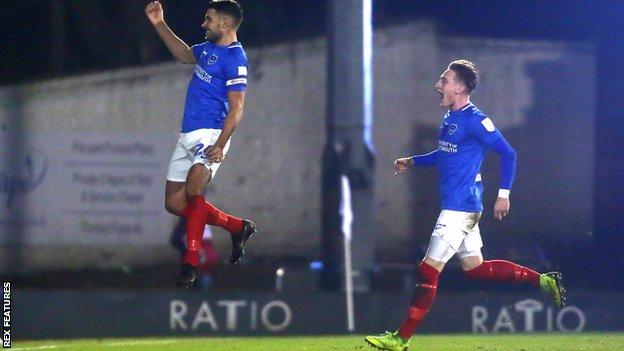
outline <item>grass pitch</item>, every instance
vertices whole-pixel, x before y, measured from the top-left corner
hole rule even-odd
[[[321,336],[317,337],[243,337],[221,338],[214,337],[196,338],[145,338],[99,339],[51,340],[35,341],[14,341],[12,350],[18,351],[43,350],[59,351],[64,350],[83,350],[106,351],[116,350],[191,351],[233,351],[337,351],[341,350],[358,351],[376,350],[366,344],[362,336]],[[413,338],[409,351],[425,350],[430,351],[465,351],[469,350],[480,351],[581,351],[619,351],[624,350],[624,334],[608,333],[585,333],[579,334],[467,335],[426,335]]]

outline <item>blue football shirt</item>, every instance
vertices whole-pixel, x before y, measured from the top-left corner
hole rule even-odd
[[[439,133],[437,166],[440,180],[439,189],[443,209],[471,212],[482,212],[483,208],[482,203],[483,186],[480,171],[488,146],[503,136],[495,127],[492,121],[471,102],[460,110],[447,112],[442,121]]]
[[[185,106],[181,132],[185,133],[204,128],[217,129],[222,129],[228,110],[227,91],[246,91],[248,67],[247,57],[243,47],[238,41],[226,46],[219,46],[208,41],[203,43],[194,45],[191,48],[197,62],[187,89]]]

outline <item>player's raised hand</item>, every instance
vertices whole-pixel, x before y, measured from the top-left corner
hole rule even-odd
[[[406,158],[400,158],[394,161],[394,164],[395,176],[399,174],[400,173],[406,173],[413,165],[413,160],[410,156]]]
[[[153,1],[146,5],[145,12],[148,18],[153,25],[155,25],[159,23],[164,22],[164,14],[162,6],[159,1]]]
[[[498,197],[495,203],[494,208],[494,217],[499,220],[501,220],[507,216],[509,212],[510,208],[510,203],[509,199],[500,197]]]
[[[215,145],[210,145],[204,152],[205,156],[207,156],[210,161],[215,163],[219,163],[223,161],[224,157],[223,153],[223,149],[219,146]]]

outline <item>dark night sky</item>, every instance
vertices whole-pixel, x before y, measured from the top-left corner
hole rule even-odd
[[[171,60],[170,55],[159,41],[143,14],[145,0],[3,0],[3,9],[0,13],[1,53],[0,84],[29,81],[127,66],[133,66]],[[489,0],[462,1],[442,0],[374,0],[374,25],[382,26],[425,18],[436,21],[442,33],[499,38],[577,40],[598,43],[624,37],[621,16],[624,12],[624,1],[606,0]],[[305,37],[324,35],[325,31],[325,7],[328,0],[241,0],[246,17],[239,36],[248,47]],[[190,43],[201,41],[203,33],[200,27],[207,0],[162,0],[167,21],[177,34]],[[55,21],[62,26],[52,26]]]

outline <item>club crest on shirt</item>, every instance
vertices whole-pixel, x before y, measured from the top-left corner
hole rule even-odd
[[[455,133],[457,129],[457,124],[450,124],[448,130],[448,134],[451,135]]]
[[[210,65],[214,64],[218,59],[218,56],[216,54],[212,54],[208,60],[207,59],[207,64]]]

